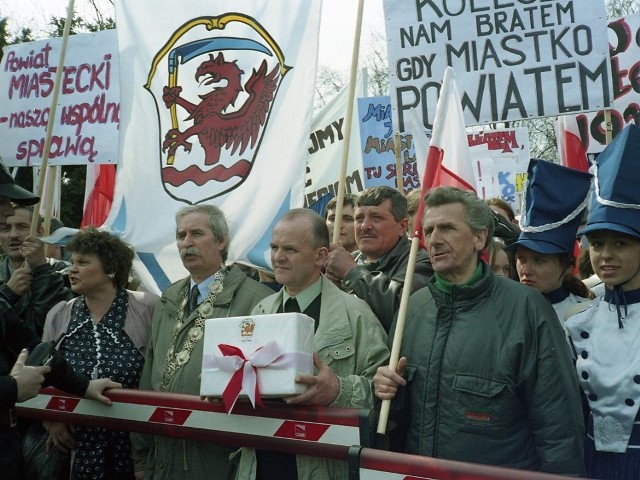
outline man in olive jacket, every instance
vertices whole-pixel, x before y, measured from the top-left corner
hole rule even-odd
[[[189,276],[171,285],[163,294],[154,311],[145,362],[139,385],[140,389],[195,395],[200,394],[200,375],[202,366],[204,321],[209,318],[241,316],[248,315],[259,301],[273,292],[270,288],[247,277],[237,266],[225,267],[229,241],[228,227],[223,214],[217,207],[210,205],[198,205],[182,208],[176,215],[176,236],[178,249],[184,266],[190,272]],[[226,478],[230,455],[236,448],[230,446],[177,438],[131,434],[136,477],[158,480],[179,480],[183,479]]]
[[[314,339],[314,363],[317,371],[316,375],[303,376],[295,381],[307,385],[307,391],[284,400],[289,404],[314,405],[370,409],[374,400],[371,388],[371,379],[377,368],[387,362],[389,353],[386,343],[386,334],[375,316],[365,302],[342,291],[322,275],[321,271],[327,256],[329,244],[328,230],[321,216],[308,209],[293,209],[283,216],[273,230],[271,240],[271,259],[276,280],[285,286],[281,291],[262,300],[252,314],[271,314],[290,310],[291,302],[295,302],[296,309],[316,320]],[[348,477],[347,463],[320,457],[296,456],[265,451],[255,451],[243,448],[237,478],[241,480],[290,480],[324,480]]]
[[[445,459],[570,475],[584,475],[583,448],[584,427],[578,386],[567,342],[551,306],[539,292],[505,278],[497,277],[478,256],[491,238],[493,227],[492,211],[474,194],[449,187],[440,187],[426,196],[423,226],[435,275],[428,286],[411,295],[397,373],[386,367],[379,368],[374,378],[375,393],[380,400],[393,399],[391,417],[396,427],[391,436],[391,447],[401,451]]]

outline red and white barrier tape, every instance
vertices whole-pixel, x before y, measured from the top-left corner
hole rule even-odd
[[[293,407],[278,403],[269,402],[266,408],[254,409],[246,402],[239,403],[232,414],[225,413],[223,405],[213,405],[194,396],[130,390],[110,390],[107,395],[113,402],[112,406],[106,406],[95,401],[82,399],[51,388],[41,390],[38,396],[17,406],[18,415],[45,420],[97,425],[112,428],[163,434],[180,437],[188,437],[190,431],[200,430],[200,439],[203,431],[221,432],[240,436],[262,437],[266,439],[283,439],[346,447],[361,444],[360,431],[360,411],[353,409],[302,407]]]

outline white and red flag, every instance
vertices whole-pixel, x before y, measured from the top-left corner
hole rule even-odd
[[[111,164],[103,164],[99,165],[87,165],[84,206],[82,222],[80,227],[89,226],[99,227],[102,226],[109,214],[113,200],[115,186],[116,170],[115,165]]]
[[[589,170],[589,163],[584,145],[582,141],[575,115],[563,115],[557,117],[557,128],[556,135],[561,164],[564,166],[586,172]]]
[[[423,194],[436,187],[443,186],[450,186],[472,191],[476,194],[476,182],[474,176],[461,103],[455,81],[455,73],[451,67],[447,67],[438,101],[426,165],[422,181],[422,190]],[[421,236],[421,220],[424,208],[422,200],[418,210],[414,227],[414,236]]]

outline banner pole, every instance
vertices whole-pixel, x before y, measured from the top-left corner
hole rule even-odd
[[[611,111],[610,109],[606,109],[604,110],[605,122],[605,141],[607,146],[611,143],[613,135],[612,120],[611,115]]]
[[[394,148],[396,167],[396,188],[402,193],[404,193],[402,162],[401,157],[400,138],[400,134],[396,131],[394,138]]]
[[[412,292],[412,286],[417,256],[420,245],[420,240],[418,236],[412,236],[410,250],[405,278],[394,334],[390,357],[389,367],[392,371],[396,371],[403,337],[405,323],[410,296]],[[391,400],[382,400],[377,427],[377,434],[385,434],[389,416]]]
[[[335,220],[332,241],[332,243],[339,244],[340,232],[342,221],[342,216],[348,160],[353,112],[353,105],[355,97],[355,92],[358,64],[362,23],[364,0],[359,0],[356,19],[356,26],[354,36],[354,42],[353,46],[347,105],[347,110],[345,119],[346,127],[344,137],[343,152],[338,185],[338,192],[336,201]]]
[[[40,200],[34,207],[30,231],[31,235],[36,235],[39,213],[39,207],[42,200],[45,178],[47,175],[48,163],[53,129],[55,122],[56,112],[61,81],[69,36],[73,18],[75,0],[69,0],[63,34],[58,64],[52,90],[52,100],[47,123],[41,168],[41,173],[39,176],[37,194]]]
[[[61,167],[59,166],[52,166],[47,169],[46,184],[46,199],[43,217],[43,235],[45,236],[49,235],[52,214],[54,205],[56,201],[55,194],[61,187],[61,185],[56,185],[56,182],[59,176],[58,173]]]

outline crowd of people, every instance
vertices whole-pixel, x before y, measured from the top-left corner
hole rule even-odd
[[[171,285],[159,297],[131,284],[134,250],[115,235],[92,228],[81,229],[65,248],[71,265],[47,260],[44,240],[28,231],[36,196],[16,185],[5,170],[0,168],[0,242],[4,255],[0,268],[0,467],[4,479],[26,478],[20,438],[36,430],[16,418],[14,405],[35,396],[41,386],[50,385],[109,404],[104,389],[129,388],[199,396],[205,319],[296,312],[314,319],[314,373],[295,378],[306,390],[281,400],[287,404],[374,409],[384,400],[392,400],[387,447],[395,451],[438,458],[606,480],[640,479],[640,427],[636,427],[640,397],[640,328],[635,324],[640,313],[640,177],[637,152],[640,147],[640,128],[629,125],[596,160],[592,174],[532,159],[520,219],[503,199],[480,200],[474,193],[447,186],[407,195],[389,187],[372,187],[357,195],[346,195],[339,220],[335,201],[329,203],[323,216],[307,208],[287,211],[270,232],[271,269],[256,280],[247,268],[227,261],[231,237],[223,211],[212,205],[187,206],[175,214],[177,253],[188,275]],[[45,450],[67,452],[65,479],[348,479],[347,462],[256,448],[45,422]],[[410,256],[410,218],[424,201],[422,227],[426,248],[416,258],[404,331],[395,332]],[[41,342],[50,342],[56,349],[50,364],[29,366],[29,353]],[[593,292],[579,277],[579,256],[604,285],[604,292]],[[397,369],[388,368],[394,335],[403,335]],[[338,243],[330,243],[334,228],[339,228]]]

